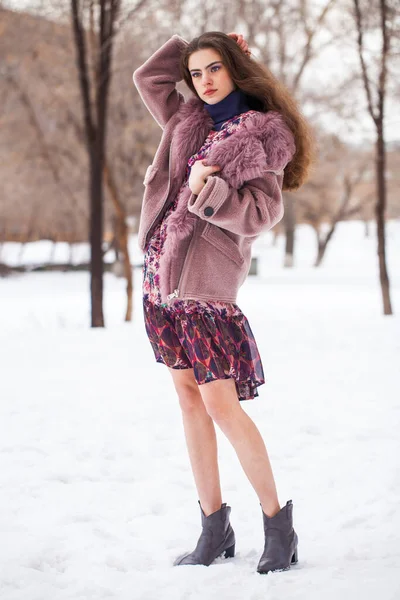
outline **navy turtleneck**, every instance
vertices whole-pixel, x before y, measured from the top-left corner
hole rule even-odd
[[[204,105],[214,122],[214,129],[219,131],[225,121],[233,117],[251,109],[248,105],[247,95],[239,88],[233,91],[220,101],[214,104],[210,104],[204,103]]]

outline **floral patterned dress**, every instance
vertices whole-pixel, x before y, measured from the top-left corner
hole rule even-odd
[[[175,369],[184,369],[193,368],[196,381],[199,385],[219,379],[234,378],[239,401],[248,400],[258,396],[257,387],[265,383],[263,368],[257,345],[247,319],[237,304],[224,302],[208,302],[200,300],[177,300],[171,305],[161,302],[159,272],[160,261],[168,231],[168,217],[177,208],[180,198],[186,191],[191,168],[195,161],[205,158],[215,144],[236,132],[242,124],[254,111],[250,110],[227,120],[219,131],[211,130],[199,151],[188,159],[184,180],[177,195],[153,233],[146,246],[143,271],[143,306],[146,331],[157,361]]]

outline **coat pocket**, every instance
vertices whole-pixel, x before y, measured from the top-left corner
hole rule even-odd
[[[243,265],[244,261],[244,258],[237,244],[219,227],[210,223],[207,223],[201,235],[202,238],[206,240],[226,256],[239,266]]]
[[[143,184],[145,186],[152,181],[157,171],[157,168],[152,165],[154,164],[152,164],[148,166],[144,177]]]

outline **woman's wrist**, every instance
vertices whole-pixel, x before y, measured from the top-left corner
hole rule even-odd
[[[198,195],[199,195],[206,184],[207,182],[207,180],[203,180],[203,182],[193,188],[192,187],[190,188],[193,194]]]

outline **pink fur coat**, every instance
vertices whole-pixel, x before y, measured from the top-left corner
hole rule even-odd
[[[199,195],[192,194],[189,188],[168,220],[168,235],[160,267],[161,294],[163,301],[171,302],[176,298],[192,298],[213,301],[235,302],[238,290],[247,276],[251,259],[251,245],[260,233],[273,227],[283,216],[283,205],[281,192],[284,168],[293,156],[295,149],[293,135],[279,113],[271,111],[266,113],[256,112],[243,123],[239,131],[215,144],[205,160],[207,165],[218,165],[222,169],[207,178],[207,182]],[[182,184],[188,159],[199,150],[213,125],[213,121],[199,98],[192,95],[188,101],[176,89],[176,83],[179,79],[179,55],[186,41],[175,34],[134,73],[133,79],[143,101],[163,131],[159,147],[144,179],[145,190],[139,229],[139,246],[144,251],[147,240]]]

